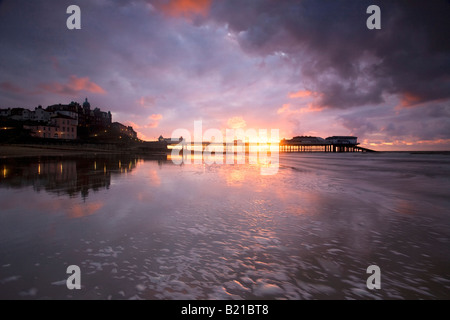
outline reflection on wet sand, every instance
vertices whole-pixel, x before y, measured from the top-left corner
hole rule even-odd
[[[140,157],[123,155],[119,156],[115,155],[103,156],[95,157],[79,157],[75,158],[53,157],[6,159],[0,159],[0,167],[3,168],[0,178],[0,188],[11,188],[20,189],[31,185],[35,191],[39,192],[43,190],[52,193],[59,195],[68,195],[73,197],[79,194],[84,198],[89,197],[89,191],[97,192],[101,189],[109,189],[111,184],[111,177],[115,175],[126,174],[131,173],[136,167],[139,162],[144,161],[144,158]],[[151,160],[158,161],[162,163],[167,161],[167,156],[160,156],[153,158],[146,159]]]

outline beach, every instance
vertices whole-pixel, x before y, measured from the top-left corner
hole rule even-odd
[[[108,151],[103,149],[97,148],[89,148],[76,146],[64,145],[59,146],[41,145],[34,145],[30,144],[28,145],[0,145],[0,158],[28,157],[45,156],[73,156],[91,153],[93,154],[98,153],[107,153]]]
[[[450,288],[450,224],[448,191],[450,186],[450,157],[445,154],[373,153],[280,154],[280,167],[276,175],[261,175],[260,165],[242,164],[219,165],[189,164],[175,165],[169,160],[146,160],[131,155],[73,156],[42,159],[24,158],[2,159],[0,181],[0,218],[0,296],[4,299],[231,299],[447,299]],[[68,290],[66,286],[68,265],[78,265],[81,270],[81,290]],[[381,289],[367,288],[367,267],[377,265],[381,271]]]

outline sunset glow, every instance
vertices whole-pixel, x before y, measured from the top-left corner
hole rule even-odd
[[[448,29],[445,13],[448,9],[445,1],[438,1],[431,6],[418,3],[414,6],[380,1],[389,15],[380,30],[368,30],[365,23],[369,1],[360,1],[351,6],[319,1],[270,1],[242,2],[207,0],[177,0],[121,1],[119,7],[108,1],[82,2],[82,29],[71,31],[65,27],[65,6],[55,1],[44,8],[35,2],[2,1],[0,8],[0,24],[2,61],[0,77],[0,108],[47,106],[60,103],[83,102],[87,96],[93,107],[112,112],[113,120],[133,126],[142,140],[157,140],[158,136],[169,137],[174,130],[189,127],[195,120],[203,120],[205,127],[223,130],[227,128],[275,128],[280,130],[280,139],[303,135],[326,137],[334,135],[355,135],[362,146],[385,150],[427,150],[431,147],[440,150],[449,150],[450,91],[447,41]],[[422,20],[419,35],[412,37],[411,26]],[[419,15],[422,9],[428,12],[426,16]],[[30,20],[34,26],[27,27]]]

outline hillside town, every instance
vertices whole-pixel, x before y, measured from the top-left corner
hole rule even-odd
[[[112,116],[110,111],[106,112],[97,107],[92,109],[87,97],[82,104],[73,101],[68,104],[59,104],[51,105],[45,108],[40,105],[33,110],[22,108],[14,108],[0,109],[0,131],[19,130],[23,133],[33,138],[67,140],[81,140],[92,139],[103,135],[103,137],[113,135],[121,139],[122,137],[137,140],[137,134],[131,126],[127,126],[117,122],[112,122]]]

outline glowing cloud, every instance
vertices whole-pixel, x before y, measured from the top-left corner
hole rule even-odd
[[[154,128],[158,127],[159,123],[159,119],[160,120],[164,117],[160,114],[153,114],[147,118],[151,121],[147,124],[146,128],[147,127],[150,128]]]
[[[409,92],[407,92],[402,94],[402,98],[400,103],[400,107],[410,107],[421,103],[423,100],[419,95]]]
[[[228,120],[227,122],[228,128],[234,129],[243,128],[247,127],[246,126],[246,121],[241,117],[233,117],[229,119]]]
[[[322,111],[325,108],[309,103],[306,107],[295,109],[291,109],[291,104],[287,103],[288,104],[283,104],[283,106],[277,110],[277,114],[282,114],[284,113],[288,115],[305,113],[316,112]]]
[[[72,75],[69,80],[67,84],[55,83],[46,83],[39,85],[39,88],[45,92],[54,93],[64,95],[72,95],[82,91],[86,91],[92,93],[101,94],[105,94],[106,92],[104,89],[94,82],[90,81],[89,77],[78,78],[76,75]]]
[[[289,93],[288,97],[293,99],[294,98],[303,98],[311,96],[313,96],[315,93],[311,91],[305,90],[300,90],[300,91],[293,93]]]
[[[291,111],[290,110],[290,104],[283,104],[283,106],[277,110],[277,114],[281,114],[287,112]]]
[[[159,7],[161,11],[168,15],[177,17],[181,16],[186,17],[191,17],[195,15],[200,15],[204,16],[208,13],[211,4],[211,0],[172,0],[167,3],[156,4],[157,9]]]

